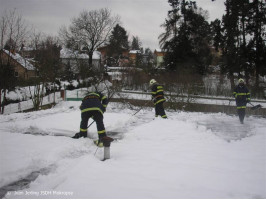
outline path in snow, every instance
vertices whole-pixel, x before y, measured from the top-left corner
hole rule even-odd
[[[16,181],[4,186],[0,188],[0,198],[4,198],[7,193],[13,191],[17,191],[25,189],[29,187],[29,184],[37,179],[39,175],[48,175],[50,172],[52,168],[54,168],[53,164],[52,166],[40,169],[41,170],[34,171],[27,175],[27,176],[20,179]]]
[[[229,142],[233,140],[240,140],[244,138],[249,137],[255,134],[256,134],[256,129],[264,129],[265,127],[266,120],[264,118],[247,116],[245,119],[244,124],[240,124],[239,120],[237,115],[228,115],[221,113],[210,113],[206,114],[198,113],[189,113],[181,112],[178,114],[175,113],[173,114],[170,113],[170,117],[171,117],[178,120],[188,121],[196,123],[199,128],[203,127],[207,129],[207,130],[211,130],[212,133],[221,138]],[[189,119],[187,119],[187,115],[190,115]]]

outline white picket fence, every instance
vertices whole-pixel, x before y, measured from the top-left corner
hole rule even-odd
[[[31,109],[33,108],[33,104],[32,100],[26,100],[28,101],[23,101],[18,103],[10,104],[6,106],[5,106],[4,110],[4,114],[9,114],[18,112],[22,112],[26,110]],[[54,98],[54,94],[52,93],[48,95],[43,98],[43,102],[42,105],[45,105],[53,103],[53,102],[58,103],[58,102],[63,100],[60,96],[60,92],[56,92],[55,95],[55,100]]]

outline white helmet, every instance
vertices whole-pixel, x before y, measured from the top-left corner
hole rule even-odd
[[[157,82],[156,81],[155,79],[151,79],[150,81],[150,85],[152,85]]]

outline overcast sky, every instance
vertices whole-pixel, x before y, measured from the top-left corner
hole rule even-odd
[[[103,8],[109,8],[114,15],[119,15],[121,19],[122,25],[126,30],[129,35],[129,39],[132,39],[132,36],[138,36],[140,39],[144,48],[148,47],[152,49],[159,48],[158,37],[164,30],[159,26],[164,23],[164,21],[167,16],[167,11],[171,9],[167,0],[0,0],[0,13],[2,14],[4,10],[8,10],[16,8],[23,17],[38,30],[47,34],[57,35],[59,28],[63,25],[69,25],[72,18],[78,16],[79,13],[84,10],[93,10]],[[210,0],[197,0],[198,6],[209,12],[209,21],[213,20],[217,18],[221,19],[225,9],[224,4],[224,0],[217,0],[213,2]]]

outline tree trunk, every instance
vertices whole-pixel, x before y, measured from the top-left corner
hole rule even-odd
[[[233,73],[229,73],[229,77],[231,86],[231,91],[233,91],[235,87],[234,78]]]
[[[55,81],[54,83],[54,102],[53,102],[55,105],[55,91],[56,93],[55,86]]]
[[[89,68],[92,69],[92,62],[93,54],[93,50],[91,53],[91,51],[88,53],[89,57]]]
[[[256,67],[255,74],[255,86],[257,89],[259,85],[259,81],[260,65],[260,57],[259,55],[261,50],[260,47],[260,43],[259,39],[260,35],[260,23],[259,14],[260,16],[259,7],[259,1],[257,0],[255,0],[255,7],[256,5],[255,12],[255,32],[254,30],[255,44],[256,51],[255,60],[255,69]]]
[[[44,94],[44,85],[43,83],[41,91],[40,96],[39,95],[40,101],[39,108],[42,107]]]
[[[250,76],[247,70],[245,72],[246,85],[249,86],[249,80]]]
[[[3,98],[2,107],[1,113],[4,114],[4,112],[6,101],[6,89],[4,89],[4,94]]]
[[[2,95],[2,89],[0,89],[0,112],[2,115],[2,97],[1,99]]]

